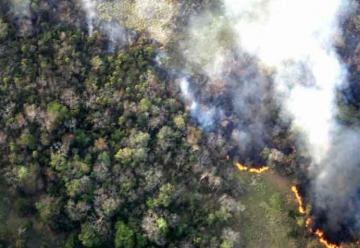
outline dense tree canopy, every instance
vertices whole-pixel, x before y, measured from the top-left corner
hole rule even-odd
[[[24,236],[13,233],[0,233],[0,240],[4,245],[13,243],[34,246],[31,235],[43,235],[44,243],[68,247],[154,247],[158,246],[177,247],[193,244],[200,247],[217,247],[225,241],[221,236],[221,229],[236,211],[233,207],[223,206],[223,202],[217,200],[222,194],[230,199],[237,192],[223,184],[213,161],[218,165],[226,163],[223,157],[219,157],[204,148],[200,130],[192,125],[178,96],[174,95],[168,80],[160,80],[156,69],[155,54],[158,45],[140,33],[128,47],[108,53],[106,36],[98,32],[90,36],[81,27],[82,13],[75,9],[71,0],[54,5],[47,1],[32,1],[29,15],[20,17],[7,5],[1,6],[0,33],[0,84],[0,127],[1,171],[2,179],[10,189],[9,195],[22,196],[16,202],[15,213],[26,217],[31,225],[24,229]],[[48,234],[54,238],[46,238]],[[40,226],[33,223],[40,222]]]

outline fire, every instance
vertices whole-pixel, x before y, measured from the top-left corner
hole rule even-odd
[[[309,229],[310,230],[311,230],[312,220],[311,218],[307,218],[305,223],[305,227]]]
[[[337,245],[329,242],[329,241],[326,240],[324,232],[322,230],[318,229],[314,232],[311,226],[313,222],[311,218],[307,218],[305,224],[306,228],[316,236],[321,244],[322,244],[327,248],[337,248],[341,247]],[[291,190],[294,193],[296,200],[298,204],[298,209],[299,213],[304,214],[306,213],[306,210],[305,210],[303,198],[301,196],[297,187],[292,185]]]
[[[261,174],[267,172],[269,169],[269,167],[265,166],[258,168],[252,168],[244,165],[240,163],[237,163],[235,164],[237,168],[241,171],[244,171],[255,174]]]
[[[296,186],[292,186],[291,189],[295,196],[296,200],[298,204],[298,210],[301,214],[305,214],[305,209],[304,205],[303,200]]]
[[[322,230],[318,229],[314,232],[311,226],[313,222],[311,218],[307,218],[305,224],[306,228],[311,232],[313,232],[316,237],[318,238],[319,242],[325,246],[327,248],[339,248],[341,247],[337,245],[330,242],[326,240],[324,232]],[[270,169],[266,166],[258,168],[252,168],[247,166],[240,163],[235,163],[236,167],[241,171],[245,171],[250,173],[259,174],[266,172]],[[304,201],[297,187],[295,185],[291,187],[291,191],[294,193],[298,206],[298,210],[300,214],[306,214],[306,210],[304,206]],[[230,157],[225,158],[228,160],[229,158]]]
[[[324,245],[327,248],[339,248],[341,247],[337,245],[332,243],[327,240],[326,240],[324,232],[322,230],[318,229],[314,232],[311,226],[313,222],[311,218],[307,218],[305,223],[305,227],[317,237],[320,243]],[[235,163],[236,167],[241,171],[243,171],[255,174],[260,174],[268,171],[269,167],[265,166],[258,168],[252,168],[247,166],[240,163]],[[294,193],[298,206],[298,210],[300,214],[306,214],[306,210],[304,206],[304,201],[297,187],[295,185],[291,187],[291,191]],[[230,157],[226,157],[227,161]]]
[[[330,243],[330,242],[325,239],[325,235],[324,232],[318,229],[317,229],[314,234],[318,237],[319,242],[325,246],[327,248],[339,248],[339,246],[335,244]]]

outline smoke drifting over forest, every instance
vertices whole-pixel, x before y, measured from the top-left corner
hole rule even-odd
[[[310,188],[307,196],[314,208],[313,214],[318,215],[324,229],[333,234],[344,231],[344,226],[350,238],[360,237],[360,216],[359,187],[360,163],[357,151],[359,144],[359,130],[337,123],[336,93],[338,89],[347,87],[347,71],[338,55],[336,47],[342,38],[341,24],[353,7],[351,1],[343,0],[224,0],[221,11],[207,10],[192,16],[184,31],[184,38],[177,49],[184,60],[178,68],[177,81],[185,103],[192,115],[206,132],[214,130],[237,145],[237,153],[243,156],[259,156],[264,147],[271,142],[272,133],[279,131],[276,124],[270,123],[275,114],[283,122],[291,122],[292,131],[301,133],[306,141],[306,148],[310,153],[313,161],[309,169]],[[117,22],[108,22],[101,28],[113,38],[114,43],[127,43],[128,32]],[[95,20],[99,17],[96,1],[82,0],[81,3],[87,15],[88,33],[93,34]],[[177,12],[178,6],[173,6],[165,1],[160,1],[152,14],[147,11],[147,17],[157,16],[163,7],[170,11],[160,21],[161,27],[166,26]],[[168,30],[158,30],[158,23],[147,23],[146,18],[141,20],[153,39],[168,40],[163,37],[172,33]]]
[[[341,1],[318,1],[314,3],[305,1],[224,1],[224,16],[219,17],[211,14],[193,18],[188,42],[184,46],[184,57],[188,60],[188,68],[200,68],[209,78],[208,87],[233,80],[235,86],[244,88],[233,96],[234,102],[243,99],[264,97],[265,92],[259,89],[270,81],[274,91],[273,95],[275,102],[283,107],[283,115],[290,114],[293,118],[293,129],[301,129],[306,136],[314,158],[318,163],[324,157],[330,143],[331,131],[334,124],[334,100],[336,87],[345,82],[346,73],[338,59],[334,46],[335,39],[339,32],[337,17],[343,9]],[[228,79],[228,76],[235,63],[246,65],[253,64],[244,68],[235,68],[245,71],[239,75],[252,74],[246,79],[238,77]],[[253,61],[239,61],[243,54],[253,57]],[[262,122],[266,125],[265,119],[251,118],[257,123]],[[236,104],[241,108],[250,108],[249,104]],[[250,111],[254,115],[261,112],[261,108],[256,111]],[[321,6],[323,10],[321,14],[316,13]],[[231,58],[236,52],[240,56]],[[248,86],[241,86],[248,81]],[[307,18],[303,19],[306,12]]]
[[[94,22],[96,18],[95,2],[96,1],[88,0],[81,0],[82,5],[87,14],[86,15],[88,31],[90,35],[93,33],[94,29]]]
[[[338,123],[336,119],[337,112],[336,95],[338,89],[347,87],[347,70],[340,58],[336,49],[337,44],[342,38],[341,26],[349,12],[352,3],[345,1],[327,1],[325,6],[323,1],[237,1],[225,0],[224,11],[222,17],[209,13],[192,18],[188,39],[181,48],[186,61],[187,70],[199,70],[208,77],[207,83],[201,84],[197,97],[190,93],[188,87],[182,87],[183,95],[192,106],[196,103],[197,108],[191,107],[192,112],[203,127],[213,126],[227,119],[227,111],[237,115],[239,119],[231,137],[239,143],[240,154],[246,156],[250,146],[255,146],[258,153],[269,141],[270,133],[275,127],[269,128],[269,104],[281,107],[280,118],[291,119],[292,131],[301,133],[312,159],[308,176],[310,180],[309,198],[317,224],[326,231],[334,242],[351,239],[358,239],[360,231],[359,212],[359,168],[360,162],[357,155],[359,144],[359,131]],[[224,105],[219,99],[231,102]],[[246,61],[242,60],[245,56],[252,58]],[[231,109],[223,109],[230,105]],[[207,91],[214,91],[210,95]]]
[[[237,1],[225,0],[224,5],[224,13],[220,16],[210,13],[192,18],[189,37],[182,48],[188,70],[199,70],[208,77],[208,81],[200,86],[198,99],[189,93],[188,87],[181,89],[187,100],[190,96],[195,98],[191,104],[202,102],[204,111],[193,113],[201,125],[206,127],[225,120],[227,115],[219,98],[231,102],[231,110],[240,116],[232,136],[239,144],[240,154],[244,156],[254,146],[258,152],[269,140],[269,105],[274,104],[282,109],[279,118],[291,118],[293,131],[301,133],[312,159],[308,175],[311,181],[308,196],[319,226],[328,232],[335,243],[342,239],[358,239],[360,232],[359,214],[360,210],[359,197],[359,159],[357,153],[359,138],[359,131],[338,123],[336,116],[338,112],[336,101],[336,94],[339,89],[348,87],[346,66],[342,63],[335,46],[342,38],[341,25],[354,5],[348,1]],[[246,56],[252,60],[241,61]],[[228,90],[235,94],[226,94]]]

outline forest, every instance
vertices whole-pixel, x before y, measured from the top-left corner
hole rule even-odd
[[[4,0],[0,7],[0,247],[105,247],[128,248],[143,247],[216,248],[259,247],[269,248],[322,247],[321,243],[305,229],[305,218],[298,210],[289,185],[308,183],[304,172],[312,157],[301,148],[300,134],[292,129],[289,119],[281,119],[281,107],[271,96],[273,90],[269,73],[260,74],[261,68],[253,68],[256,58],[243,54],[231,55],[234,63],[228,66],[228,78],[246,78],[240,73],[250,68],[266,83],[258,92],[268,92],[260,99],[247,94],[246,102],[251,105],[251,114],[228,100],[234,90],[246,91],[247,83],[240,87],[231,80],[215,85],[206,84],[209,78],[193,64],[189,65],[181,52],[187,39],[185,32],[193,14],[221,9],[218,1],[160,0],[166,13],[159,24],[154,20],[150,29],[144,28],[148,20],[136,12],[131,4],[139,1],[124,1],[122,6],[115,1],[98,1],[97,9],[99,17],[90,20],[94,25],[90,31],[88,6],[76,0]],[[344,42],[336,47],[339,55],[349,69],[350,86],[337,94],[339,108],[338,120],[346,126],[359,125],[360,86],[359,81],[360,14],[355,11],[343,24]],[[200,115],[214,102],[224,110],[226,118],[218,114],[214,123],[204,125],[203,120],[208,121],[208,115]],[[191,93],[187,98],[180,83],[182,75],[187,78],[201,106],[194,113]],[[255,168],[266,166],[272,171],[257,175],[237,170],[236,162]],[[250,134],[249,146],[243,147],[234,136],[240,137],[239,125]],[[357,247],[352,238],[346,238],[341,247]],[[178,15],[172,16],[168,8],[174,1]],[[266,124],[259,135],[256,131],[261,118]],[[256,135],[262,136],[262,140],[254,142]],[[192,67],[179,73],[179,68]],[[130,13],[131,17],[123,17],[123,13]],[[224,30],[224,37],[232,32]],[[157,29],[166,27],[163,33]]]

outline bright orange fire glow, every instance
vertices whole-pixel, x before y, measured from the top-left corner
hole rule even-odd
[[[265,167],[256,168],[252,168],[244,165],[240,163],[237,163],[235,164],[237,168],[241,171],[244,171],[255,174],[261,174],[268,171],[269,169],[269,167],[263,166]]]
[[[301,214],[305,214],[305,209],[304,205],[303,200],[296,186],[292,186],[291,189],[295,196],[296,200],[298,204],[298,210]]]
[[[325,235],[324,232],[318,229],[317,229],[314,234],[318,237],[319,242],[325,246],[327,248],[339,248],[339,246],[335,244],[330,243],[330,242],[325,239]]]
[[[327,248],[341,248],[338,245],[331,243],[327,240],[326,240],[324,232],[322,230],[318,229],[314,232],[311,226],[313,222],[311,218],[307,218],[305,223],[305,227],[316,236],[321,244],[322,244]],[[240,163],[235,163],[236,167],[241,171],[243,171],[255,174],[260,174],[266,172],[270,169],[269,167],[265,166],[258,168],[252,168],[247,166]],[[304,201],[297,187],[292,185],[291,190],[295,196],[296,201],[298,205],[298,210],[300,214],[306,214],[306,210],[304,206]],[[230,160],[229,156],[227,156],[225,160]]]
[[[322,230],[318,229],[314,232],[313,231],[313,230],[311,227],[312,223],[312,219],[311,218],[307,218],[305,224],[306,228],[310,230],[309,231],[315,233],[313,234],[318,238],[319,242],[325,246],[327,248],[339,248],[340,246],[333,244],[326,240],[324,232]],[[296,186],[292,186],[291,189],[295,196],[296,200],[298,204],[298,210],[301,214],[305,214],[306,212],[305,210],[303,198],[301,196],[297,187]]]

